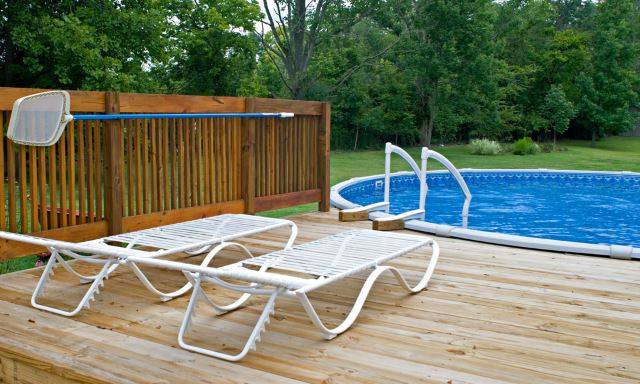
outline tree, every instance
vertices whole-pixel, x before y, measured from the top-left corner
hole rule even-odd
[[[421,145],[430,145],[436,126],[443,133],[450,137],[456,134],[456,129],[461,126],[475,126],[489,123],[497,115],[497,89],[493,69],[494,60],[491,41],[493,10],[491,0],[458,1],[436,0],[412,0],[404,15],[408,32],[400,49],[399,59],[401,68],[408,73],[409,80],[413,87],[417,117],[421,136]]]
[[[309,74],[310,66],[319,44],[338,37],[343,38],[351,31],[352,27],[375,11],[379,11],[383,5],[384,1],[362,0],[349,1],[339,0],[271,0],[272,6],[269,0],[262,0],[264,11],[266,15],[265,28],[259,35],[266,55],[279,75],[283,85],[294,99],[303,99],[315,81]],[[390,49],[394,44],[379,49],[365,60],[374,60]],[[341,75],[341,83],[353,74],[356,70],[348,70]],[[362,63],[354,63],[353,68],[358,69]]]
[[[638,58],[640,54],[640,44],[637,27],[640,14],[637,3],[632,0],[613,0],[599,3],[594,22],[592,63],[593,69],[590,78],[582,81],[585,86],[590,88],[586,94],[591,96],[590,100],[585,100],[584,105],[593,105],[588,115],[592,118],[590,126],[593,145],[599,133],[616,134],[631,129],[637,121],[638,116],[636,111],[639,106],[640,77],[638,73]]]
[[[81,2],[69,0],[39,1],[28,2],[9,0],[0,5],[0,68],[3,84],[9,86],[27,86],[53,88],[93,89],[133,91],[144,91],[156,89],[159,85],[147,69],[166,59],[167,42],[164,37],[169,27],[168,16],[162,4],[152,0],[124,0],[119,2],[95,0]]]
[[[556,136],[559,134],[563,134],[569,128],[569,123],[576,113],[574,106],[566,97],[562,87],[554,84],[550,88],[545,97],[543,106],[542,107],[542,113],[548,122],[548,125],[553,132],[553,145],[556,146]]]
[[[504,62],[506,67],[503,71],[500,85],[503,93],[502,109],[506,114],[502,120],[513,126],[504,131],[520,132],[517,136],[521,137],[530,136],[546,128],[546,123],[540,113],[539,107],[542,103],[549,83],[545,78],[548,72],[546,66],[548,62],[546,55],[552,44],[555,31],[554,21],[557,15],[553,6],[549,1],[537,1],[509,0],[497,5],[497,19],[495,24],[496,36],[496,56]]]
[[[213,95],[217,94],[234,95],[258,90],[250,82],[256,78],[256,56],[258,52],[258,42],[253,35],[254,25],[261,19],[260,8],[255,2],[243,0],[203,0],[185,1],[175,0],[169,5],[173,22],[169,37],[172,43],[170,53],[172,58],[162,70],[169,91],[180,93]]]

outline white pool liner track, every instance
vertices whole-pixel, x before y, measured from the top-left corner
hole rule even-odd
[[[404,224],[407,229],[433,234],[438,236],[455,238],[515,247],[600,256],[622,259],[640,259],[640,248],[624,245],[611,245],[564,241],[507,234],[477,230],[419,220],[409,220]],[[534,169],[474,169],[466,168],[459,171],[463,172],[488,173],[505,172],[530,173],[561,173],[584,174],[617,175],[633,175],[640,176],[640,173],[631,172],[589,171]],[[353,178],[335,185],[331,190],[331,205],[339,209],[347,209],[361,206],[344,198],[340,193],[344,189],[355,184],[366,181],[384,178],[384,174]],[[392,215],[383,212],[372,212],[368,215],[370,220]],[[413,172],[402,171],[393,173],[391,177],[413,175]],[[429,174],[445,173],[448,171],[430,171]]]

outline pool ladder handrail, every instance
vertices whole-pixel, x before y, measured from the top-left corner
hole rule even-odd
[[[390,200],[391,170],[391,154],[396,153],[406,161],[418,178],[420,185],[419,208],[399,214],[375,219],[373,225],[374,229],[385,230],[403,229],[405,221],[415,219],[425,220],[425,207],[426,197],[428,193],[428,187],[426,179],[427,175],[427,163],[429,158],[433,158],[439,162],[454,176],[465,196],[465,201],[462,214],[463,222],[463,226],[466,227],[468,220],[468,212],[472,196],[464,179],[456,167],[444,156],[438,152],[423,147],[421,151],[421,164],[420,168],[410,155],[403,149],[390,143],[386,143],[385,152],[384,201],[343,210],[340,213],[340,220],[344,221],[367,220],[370,212],[382,211],[389,213]]]
[[[440,153],[436,151],[427,149],[426,147],[423,147],[422,151],[427,153],[426,155],[427,159],[432,158],[436,160],[446,168],[452,175],[457,182],[462,191],[465,196],[465,200],[463,204],[462,215],[462,226],[467,229],[468,223],[468,216],[472,195],[464,179],[459,171],[450,160]],[[428,186],[426,182],[426,175],[427,169],[425,160],[425,166],[424,170],[425,176],[425,186],[428,190]]]

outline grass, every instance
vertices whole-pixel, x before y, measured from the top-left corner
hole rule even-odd
[[[524,156],[518,156],[508,153],[491,156],[473,155],[467,146],[457,145],[433,148],[451,160],[457,168],[546,168],[583,170],[640,171],[640,138],[622,137],[611,137],[598,142],[595,148],[591,147],[589,141],[562,141],[557,144],[567,150]],[[331,185],[354,177],[384,173],[384,150],[350,152],[344,151],[333,151],[331,155]],[[300,206],[259,213],[261,216],[279,217],[315,211],[318,204],[307,204]],[[33,267],[36,257],[28,257],[0,263],[0,274]],[[392,156],[392,171],[409,170],[405,162],[397,156]],[[419,159],[420,148],[409,148],[408,151],[415,159]],[[436,162],[429,162],[430,169],[440,169]]]
[[[542,168],[588,170],[635,171],[640,172],[640,138],[632,137],[611,137],[598,142],[595,148],[590,147],[590,141],[562,141],[557,145],[567,150],[523,156],[519,156],[507,153],[491,156],[473,155],[467,146],[461,145],[431,148],[447,156],[457,168]],[[331,158],[331,185],[353,177],[384,173],[384,154],[382,150],[359,152],[333,152]],[[392,170],[402,170],[409,169],[398,156],[393,156],[392,161]],[[415,159],[419,159],[420,148],[411,148],[407,150]],[[437,162],[430,162],[428,166],[432,169],[438,169]]]

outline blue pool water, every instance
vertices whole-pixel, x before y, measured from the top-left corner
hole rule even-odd
[[[468,185],[473,197],[469,213],[468,228],[486,231],[550,239],[599,244],[613,244],[640,247],[640,175],[537,172],[508,172],[463,172],[463,176]],[[461,226],[461,213],[464,196],[450,174],[436,174],[428,175],[429,192],[426,204],[427,222]],[[418,208],[419,183],[415,176],[404,175],[392,177],[390,212],[397,213]],[[363,205],[383,200],[383,178],[359,182],[343,189],[339,195],[352,202]]]

